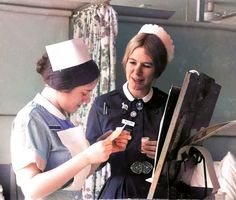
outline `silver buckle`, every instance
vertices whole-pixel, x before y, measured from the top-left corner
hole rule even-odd
[[[135,161],[130,167],[131,171],[136,174],[141,174],[141,173],[145,174],[149,174],[153,168],[153,165],[147,161],[141,161],[143,162],[137,161]]]

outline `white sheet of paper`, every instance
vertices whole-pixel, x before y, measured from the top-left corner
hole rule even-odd
[[[123,130],[125,126],[125,125],[121,127],[116,127],[115,131],[112,132],[111,135],[109,135],[107,139],[111,140],[112,141],[118,137],[121,133]]]
[[[69,150],[72,156],[72,157],[76,155],[84,150],[89,147],[89,143],[85,137],[85,129],[81,126],[77,126],[79,127],[71,128],[66,130],[60,131],[57,133],[62,142]],[[65,189],[67,190],[71,190],[76,191],[74,190],[79,190],[82,188],[87,177],[91,168],[91,164],[80,171],[74,178],[73,182],[70,186]]]

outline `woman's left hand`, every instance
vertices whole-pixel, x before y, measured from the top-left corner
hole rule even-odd
[[[156,149],[157,145],[157,141],[145,140],[147,141],[143,141],[141,144],[141,152],[145,154],[150,158],[154,159],[155,157]]]
[[[113,141],[113,147],[112,151],[113,153],[123,151],[125,150],[129,140],[131,140],[131,136],[129,131],[123,130],[119,136]]]

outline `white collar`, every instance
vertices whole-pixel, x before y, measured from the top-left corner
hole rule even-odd
[[[123,91],[125,95],[128,99],[130,101],[134,101],[135,98],[133,96],[128,89],[128,82],[126,82],[123,86]],[[151,88],[148,94],[144,97],[142,99],[145,103],[149,101],[152,97],[153,95],[153,88]]]
[[[59,118],[63,120],[66,120],[67,119],[65,115],[61,113],[61,111],[57,108],[50,102],[44,97],[40,94],[38,93],[35,97],[33,101],[34,101],[42,106],[48,111],[52,114]]]

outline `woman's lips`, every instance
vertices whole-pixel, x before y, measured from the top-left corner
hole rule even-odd
[[[138,78],[133,78],[131,79],[135,82],[134,83],[138,84],[142,84],[143,80]]]

